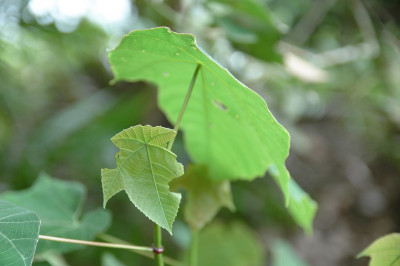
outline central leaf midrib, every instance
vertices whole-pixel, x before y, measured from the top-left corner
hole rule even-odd
[[[400,260],[400,255],[399,255],[391,262],[390,266],[396,265],[395,264],[396,262]]]
[[[163,216],[165,220],[167,226],[169,227],[169,224],[165,215],[164,209],[162,205],[159,193],[157,188],[157,184],[156,182],[154,173],[150,156],[150,154],[149,150],[148,145],[145,145],[149,164],[150,165],[151,175],[153,179],[153,182],[155,190],[157,194],[157,196],[160,206],[162,210]]]

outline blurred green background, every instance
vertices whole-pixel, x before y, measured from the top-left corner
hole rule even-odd
[[[112,77],[107,60],[107,52],[116,46],[123,35],[132,30],[166,25],[175,31],[195,34],[199,45],[244,83],[262,96],[275,116],[291,133],[291,151],[287,165],[293,177],[319,204],[313,236],[305,236],[285,210],[282,195],[269,177],[249,182],[233,182],[232,189],[237,211],[233,213],[225,209],[220,212],[217,225],[204,233],[203,243],[225,240],[207,240],[216,231],[234,232],[231,242],[237,241],[244,232],[252,237],[256,255],[244,252],[250,259],[258,255],[258,260],[245,260],[237,265],[282,265],[367,265],[368,259],[355,259],[356,255],[377,237],[400,230],[400,4],[393,0],[322,0],[318,1],[304,0],[244,0],[240,1],[214,0],[129,1],[85,0],[79,1],[57,0],[1,0],[0,9],[0,192],[28,188],[42,171],[61,179],[79,181],[87,187],[88,193],[86,208],[90,210],[102,204],[100,168],[113,168],[116,149],[109,139],[118,132],[132,125],[143,124],[171,126],[157,107],[157,88],[147,83],[120,83],[112,87],[108,85]],[[135,244],[148,245],[152,243],[152,225],[121,193],[107,205],[113,214],[113,224],[107,232]],[[83,251],[72,252],[60,260],[67,265],[117,265],[117,260],[126,265],[153,265],[151,260],[129,252],[88,247]],[[175,258],[184,257],[191,237],[180,213],[174,227],[174,237],[163,235],[167,254]],[[173,148],[182,164],[190,161],[179,138]],[[202,265],[210,265],[207,258],[216,259],[215,250],[205,244],[200,250],[203,255]],[[285,257],[295,257],[294,261],[283,261]]]

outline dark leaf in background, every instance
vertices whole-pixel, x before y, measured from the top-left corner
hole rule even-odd
[[[17,205],[32,211],[38,215],[41,221],[40,235],[44,235],[85,240],[93,240],[96,234],[103,232],[108,228],[111,222],[111,216],[109,212],[100,208],[94,210],[83,214],[86,190],[79,182],[63,181],[52,178],[47,175],[42,173],[32,187],[21,191],[9,191],[0,195],[0,199],[9,201]],[[80,245],[41,240],[38,244],[36,255],[48,251],[54,251],[61,253],[83,248],[84,246]]]

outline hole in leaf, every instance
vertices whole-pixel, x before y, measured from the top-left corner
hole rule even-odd
[[[228,109],[223,103],[217,100],[214,100],[212,101],[215,106],[220,109],[224,111],[227,111]]]
[[[165,73],[164,71],[162,75],[165,77],[168,77],[169,76],[169,72],[165,71]]]

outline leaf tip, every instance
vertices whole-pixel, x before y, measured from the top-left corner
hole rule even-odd
[[[167,229],[166,229],[171,236],[173,235],[172,231],[172,227]]]
[[[363,250],[361,253],[360,251],[360,253],[356,255],[356,259],[361,259],[359,258],[367,256],[366,253],[365,255]]]

